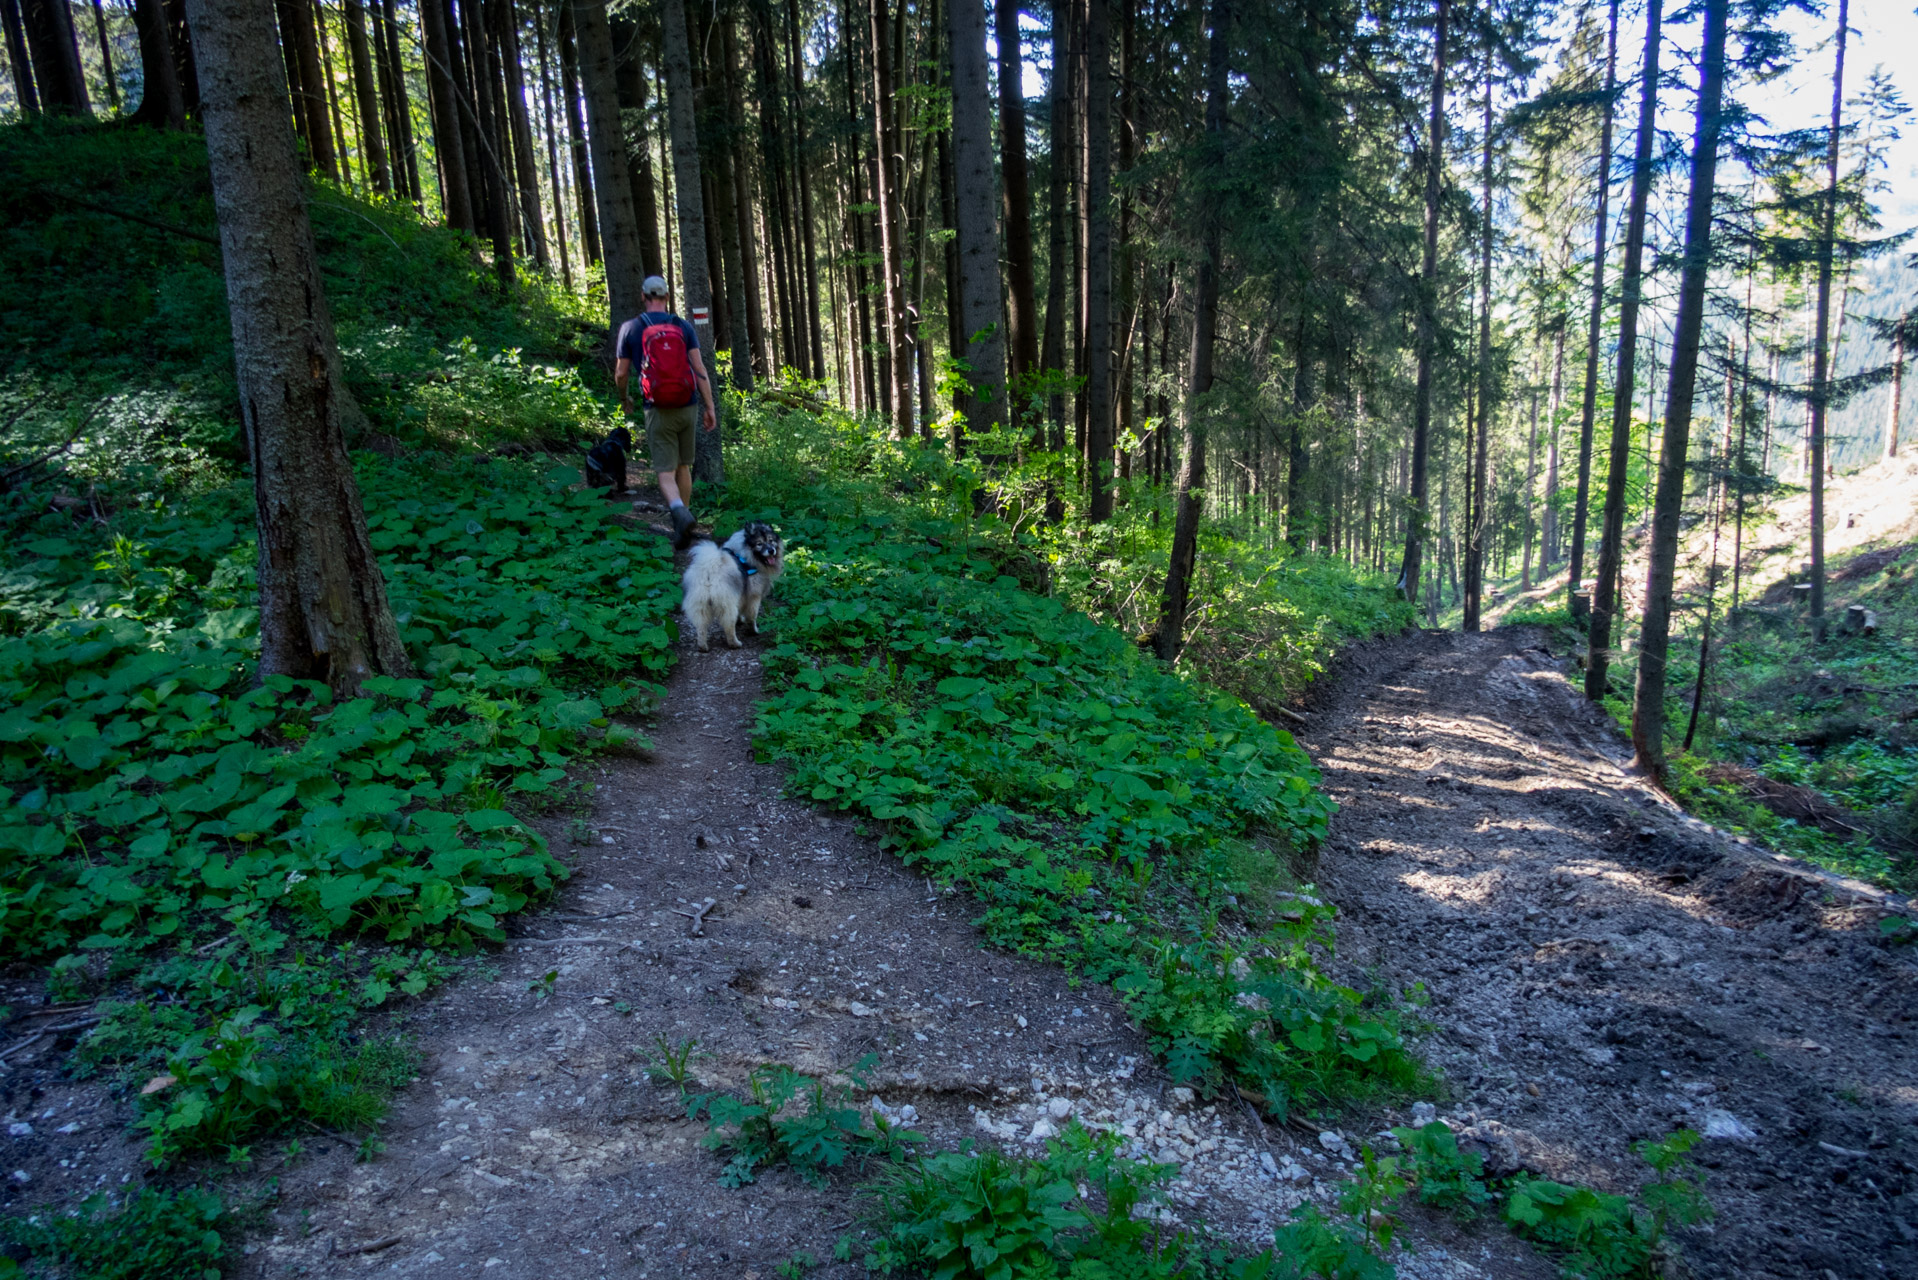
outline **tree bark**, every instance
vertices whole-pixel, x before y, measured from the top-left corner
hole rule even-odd
[[[1154,646],[1157,656],[1168,663],[1176,659],[1182,646],[1191,586],[1196,564],[1197,542],[1205,485],[1206,434],[1202,398],[1211,390],[1223,226],[1214,206],[1200,194],[1200,252],[1196,272],[1189,380],[1183,408],[1187,445],[1177,484],[1177,513]],[[1224,166],[1230,27],[1230,0],[1213,0],[1208,60],[1203,167],[1212,183],[1218,181]]]
[[[1607,216],[1611,175],[1619,2],[1610,0],[1606,63],[1606,89],[1600,139],[1591,293],[1588,316],[1585,376],[1581,412],[1576,491],[1567,586],[1568,601],[1575,620],[1589,605],[1580,603],[1579,594],[1584,573],[1592,456],[1604,302],[1604,276],[1607,246]]]
[[[768,351],[753,212],[750,169],[745,143],[747,136],[740,107],[742,99],[736,22],[730,13],[722,17],[721,42],[729,132],[732,138],[730,170],[734,222],[740,235],[738,245],[747,350],[740,353],[735,334],[735,378],[740,386],[751,386],[754,378],[770,376],[771,364]],[[857,202],[858,171],[855,161],[853,177]],[[850,96],[853,77],[848,72],[848,92]]]
[[[1088,467],[1088,520],[1095,523],[1108,519],[1112,513],[1115,442],[1112,365],[1113,339],[1112,309],[1113,263],[1111,200],[1111,109],[1110,20],[1107,0],[1085,0],[1087,25],[1085,113],[1086,164],[1085,225],[1086,406]]]
[[[875,141],[875,174],[882,254],[883,292],[885,303],[885,355],[889,369],[890,411],[896,435],[903,440],[912,437],[914,422],[912,357],[910,325],[904,302],[901,197],[897,159],[899,140],[894,123],[893,62],[890,38],[891,20],[886,0],[868,0],[871,36]]]
[[[312,0],[309,12],[316,45],[320,58],[321,86],[335,147],[338,176],[351,189],[353,185],[353,176],[348,151],[349,141],[338,97],[337,83],[326,26],[326,12],[320,0]]]
[[[1905,335],[1912,318],[1908,313],[1900,319],[1898,328],[1894,335],[1888,410],[1883,458],[1897,457],[1900,432],[1904,367],[1906,362]]]
[[[22,0],[23,26],[40,107],[49,114],[90,115],[91,108],[70,9],[66,0]]]
[[[546,29],[536,3],[533,22],[539,71],[539,92],[542,132],[546,145],[547,172],[553,201],[555,239],[563,286],[571,293],[573,287],[568,230],[565,212],[566,202],[559,169],[559,140],[553,109],[553,82]]]
[[[547,242],[531,123],[527,105],[519,35],[520,21],[513,0],[497,0],[497,24],[506,91],[506,113],[512,139],[522,219],[523,243],[530,247],[535,263],[541,270],[550,271],[552,265],[550,248]]]
[[[411,109],[400,46],[395,0],[381,0],[373,43],[394,190],[405,195],[417,207],[421,205],[423,196],[418,173],[417,150],[412,129]]]
[[[983,0],[947,0],[952,66],[952,136],[953,188],[961,319],[969,393],[969,429],[976,434],[1007,423],[1005,344],[1001,321],[1000,278],[995,210],[990,109]]]
[[[1071,37],[1070,23],[1055,9],[1052,26],[1052,55],[1048,78],[1048,144],[1050,153],[1047,201],[1049,278],[1040,367],[1051,375],[1046,416],[1051,430],[1043,437],[1036,427],[1034,432],[1035,446],[1063,451],[1065,398],[1058,384],[1065,367],[1068,252],[1068,177],[1065,162],[1069,134]]]
[[[198,120],[200,109],[200,93],[193,40],[187,20],[184,0],[163,0],[167,16],[171,46],[175,60],[176,72],[187,117],[191,120]]]
[[[355,99],[359,116],[361,144],[371,186],[379,194],[390,194],[392,190],[391,172],[382,132],[382,114],[375,80],[362,0],[342,0]]]
[[[686,17],[684,0],[664,0],[662,34],[672,147],[674,190],[681,257],[681,297],[687,319],[693,324],[702,351],[716,351],[705,231],[701,169]],[[697,432],[696,478],[713,484],[725,482],[721,440],[722,428],[709,431],[702,429]]]
[[[1712,245],[1712,217],[1719,146],[1722,131],[1729,0],[1705,0],[1700,84],[1696,113],[1684,247],[1665,410],[1665,422],[1651,522],[1650,551],[1631,731],[1638,765],[1655,776],[1663,777],[1667,658],[1678,539]]]
[[[101,56],[109,106],[117,113],[121,108],[121,100],[111,50],[102,0],[92,0],[96,37]]]
[[[0,0],[0,28],[3,28],[17,100],[25,113],[38,113],[40,108],[19,0]],[[145,56],[145,41],[143,36],[142,49]]]
[[[510,292],[515,282],[512,239],[512,198],[499,93],[498,67],[489,35],[485,0],[463,0],[460,7],[467,60],[467,77],[484,194],[486,231],[492,247],[494,271],[503,292]]]
[[[994,7],[999,76],[999,114],[1007,293],[1009,376],[1015,388],[1037,368],[1039,331],[1036,307],[1034,249],[1031,213],[1031,197],[1027,153],[1022,44],[1019,26],[1019,0],[995,0]]]
[[[603,260],[598,225],[597,201],[582,106],[573,4],[570,0],[558,0],[560,10],[556,33],[557,49],[577,200],[583,260],[589,267]]]
[[[142,100],[130,117],[135,123],[177,131],[185,128],[186,112],[178,78],[166,15],[161,0],[134,0],[134,19],[141,57],[142,73]]]
[[[362,419],[345,382],[305,203],[304,188],[274,51],[274,22],[269,0],[187,0],[204,76],[203,113],[233,334],[242,423],[253,472],[258,524],[261,650],[257,674],[323,680],[341,697],[355,696],[368,676],[411,674],[367,532],[359,491],[345,447],[345,430]]]
[[[440,0],[421,0],[420,9],[426,52],[426,75],[435,149],[440,168],[442,213],[450,227],[471,232],[476,228],[461,125],[458,88],[451,72],[453,56],[445,9]]]
[[[1491,59],[1488,51],[1483,112],[1482,165],[1483,200],[1480,233],[1480,326],[1476,371],[1478,387],[1471,498],[1468,510],[1467,579],[1462,628],[1469,633],[1481,630],[1486,541],[1488,530],[1488,459],[1492,417],[1491,314],[1492,204],[1492,140]]]
[[[611,34],[604,0],[571,0],[580,71],[590,129],[593,181],[604,259],[610,311],[609,350],[620,325],[644,309],[641,287],[645,276],[627,162],[626,144],[619,109]]]
[[[1827,441],[1826,428],[1831,393],[1830,376],[1835,344],[1830,323],[1833,260],[1839,187],[1839,164],[1843,111],[1843,81],[1848,32],[1849,0],[1839,0],[1832,85],[1832,105],[1826,152],[1826,188],[1820,210],[1816,314],[1811,395],[1809,494],[1810,498],[1810,624],[1816,639],[1824,639],[1826,578],[1824,528]]]
[[[794,130],[794,150],[798,159],[797,176],[799,203],[799,250],[803,254],[807,302],[806,328],[810,341],[812,376],[816,381],[825,379],[824,337],[822,328],[818,262],[812,200],[811,167],[805,122],[805,94],[804,61],[799,40],[798,0],[788,0],[786,12],[788,57],[793,94]]]
[[[1433,64],[1426,145],[1423,244],[1415,334],[1417,364],[1411,472],[1407,502],[1407,537],[1398,586],[1416,605],[1422,549],[1428,519],[1427,474],[1430,442],[1437,321],[1437,256],[1444,160],[1445,124],[1444,110],[1449,0],[1436,0]]]
[[[1543,512],[1543,529],[1541,559],[1541,577],[1552,564],[1557,563],[1560,550],[1560,529],[1556,502],[1560,479],[1560,415],[1563,397],[1566,318],[1561,314],[1554,337],[1553,371],[1549,403],[1548,436],[1546,478],[1546,494]]]
[[[659,207],[651,158],[651,139],[647,126],[649,79],[640,57],[640,41],[636,22],[623,16],[610,23],[615,49],[615,69],[622,120],[626,122],[625,137],[627,163],[644,272],[649,275],[665,275],[665,258],[660,236]]]
[[[1622,562],[1622,539],[1635,391],[1638,320],[1643,287],[1643,260],[1647,209],[1653,173],[1662,14],[1662,0],[1648,0],[1645,50],[1623,265],[1609,463],[1597,574],[1591,604],[1588,634],[1587,696],[1597,702],[1607,694],[1612,622],[1619,605],[1614,587]]]

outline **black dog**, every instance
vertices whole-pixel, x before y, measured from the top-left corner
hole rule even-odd
[[[590,487],[606,487],[610,493],[623,493],[627,491],[627,454],[633,447],[633,439],[627,428],[622,426],[613,430],[603,441],[588,452],[585,471],[586,481]]]

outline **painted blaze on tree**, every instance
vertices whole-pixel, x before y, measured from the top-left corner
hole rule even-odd
[[[259,541],[260,676],[279,674],[324,681],[339,694],[352,695],[367,676],[411,674],[368,535],[360,495],[345,447],[345,428],[364,420],[346,385],[308,216],[269,0],[187,0],[197,52],[207,141],[234,341],[242,421],[254,477]]]

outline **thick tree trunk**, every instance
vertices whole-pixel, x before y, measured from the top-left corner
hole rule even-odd
[[[571,0],[591,145],[593,181],[604,259],[611,321],[609,345],[616,340],[619,326],[643,310],[642,285],[644,274],[617,92],[612,41],[604,0]]]
[[[136,123],[177,131],[185,128],[186,112],[178,78],[169,29],[162,0],[134,0],[134,21],[139,43],[143,76],[142,99],[130,118]]]
[[[360,124],[360,142],[371,185],[378,194],[391,194],[392,183],[387,151],[382,134],[382,118],[362,0],[341,0],[344,9],[354,93]]]
[[[1007,294],[1009,375],[1015,388],[1037,368],[1039,334],[1036,308],[1034,250],[1027,151],[1022,46],[1019,24],[1019,0],[994,0],[999,80],[999,115]]]
[[[1622,562],[1622,540],[1636,380],[1636,353],[1639,311],[1643,288],[1643,261],[1647,208],[1653,176],[1652,157],[1655,139],[1662,13],[1662,0],[1648,0],[1646,40],[1632,183],[1629,201],[1621,292],[1609,466],[1597,572],[1591,604],[1588,634],[1587,696],[1597,702],[1608,693],[1608,668],[1614,615],[1618,610],[1616,583]]]
[[[308,217],[293,133],[283,106],[286,87],[278,81],[273,12],[267,0],[188,0],[204,75],[204,121],[232,325],[242,424],[249,451],[257,503],[261,649],[257,674],[323,680],[340,696],[354,696],[367,676],[411,674],[367,531],[359,493],[345,446],[345,430],[361,418],[346,386]]]
[[[1436,0],[1433,62],[1426,143],[1423,244],[1415,338],[1417,364],[1411,470],[1407,503],[1407,536],[1398,586],[1416,604],[1422,552],[1428,521],[1427,473],[1430,444],[1437,320],[1437,256],[1444,161],[1445,127],[1444,106],[1449,8],[1449,0]]]
[[[880,230],[886,329],[884,347],[889,372],[890,412],[896,435],[903,440],[912,436],[914,423],[912,357],[910,323],[904,301],[901,193],[899,189],[898,132],[894,126],[893,61],[891,46],[891,19],[886,0],[868,0],[871,35],[876,162],[874,166]]]
[[[67,0],[22,0],[23,26],[40,107],[44,112],[89,115],[91,109],[75,31]]]
[[[1839,164],[1843,111],[1843,83],[1848,31],[1849,0],[1839,0],[1835,41],[1832,105],[1826,153],[1826,187],[1820,213],[1816,315],[1810,408],[1810,603],[1811,625],[1815,638],[1823,640],[1826,584],[1824,526],[1827,445],[1826,428],[1831,393],[1830,376],[1836,345],[1830,320],[1834,247],[1839,186]],[[1839,324],[1842,328],[1843,303],[1841,294]]]
[[[1189,381],[1182,411],[1188,444],[1177,483],[1177,512],[1154,647],[1162,661],[1175,661],[1182,646],[1192,580],[1196,566],[1197,541],[1204,494],[1206,433],[1201,400],[1212,388],[1222,234],[1220,217],[1201,193],[1199,204],[1201,220],[1200,255],[1196,271]],[[1213,0],[1208,60],[1203,164],[1208,180],[1219,182],[1224,163],[1230,29],[1230,0]]]
[[[1585,376],[1582,396],[1575,499],[1568,570],[1568,601],[1575,620],[1590,605],[1579,597],[1585,565],[1586,533],[1589,517],[1589,499],[1604,303],[1604,275],[1608,241],[1607,215],[1611,178],[1619,0],[1610,0],[1606,60],[1606,90],[1600,136],[1591,292],[1588,314]],[[1657,19],[1648,19],[1655,28]]]
[[[672,141],[672,168],[681,259],[683,315],[693,324],[702,352],[717,350],[713,323],[697,125],[684,0],[663,0],[662,42],[668,93],[669,124]],[[702,429],[697,432],[696,478],[713,484],[725,482],[720,429],[709,431]]]
[[[599,263],[602,258],[596,194],[585,124],[582,114],[582,98],[578,70],[579,63],[574,22],[574,6],[571,0],[558,0],[560,10],[556,34],[567,125],[584,262],[589,266]],[[612,108],[617,111],[616,97]]]
[[[452,75],[453,54],[445,8],[440,0],[421,0],[420,9],[425,44],[427,84],[435,149],[440,169],[442,215],[450,227],[471,232],[476,228],[472,200],[472,189],[466,164],[457,85]]]
[[[523,231],[522,242],[530,247],[536,265],[542,270],[551,270],[551,252],[547,242],[531,123],[527,105],[519,33],[520,22],[513,0],[497,0],[498,35],[504,74],[506,113],[512,139]]]
[[[25,33],[25,28],[19,0],[0,0],[0,28],[3,28],[17,101],[24,112],[36,113],[41,110]],[[143,57],[146,51],[144,35],[142,41]],[[158,0],[152,0],[157,6]]]
[[[1631,731],[1638,765],[1655,776],[1663,777],[1667,658],[1679,531],[1713,237],[1712,217],[1723,114],[1729,0],[1705,0],[1700,83],[1696,113],[1684,247],[1665,410],[1665,430],[1660,454],[1651,522],[1650,551]]]
[[[1007,423],[1005,345],[1001,322],[1000,278],[994,202],[993,162],[983,0],[947,0],[952,62],[952,158],[955,180],[953,186],[961,320],[969,393],[969,429],[976,433]]]
[[[1087,38],[1085,110],[1086,167],[1085,226],[1086,405],[1088,470],[1088,520],[1095,523],[1111,516],[1115,444],[1112,365],[1113,337],[1112,311],[1113,259],[1111,204],[1111,109],[1110,24],[1107,0],[1086,0]]]

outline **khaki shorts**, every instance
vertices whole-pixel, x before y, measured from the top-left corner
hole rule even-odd
[[[682,466],[689,467],[694,463],[700,407],[697,402],[676,408],[645,407],[644,416],[652,467],[655,472],[671,472]]]

